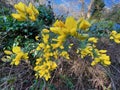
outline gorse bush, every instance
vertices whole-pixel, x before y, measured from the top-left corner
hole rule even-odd
[[[35,42],[26,37],[26,34],[20,35],[19,32],[13,34],[17,34],[18,39],[13,43],[13,46],[11,46],[11,50],[4,49],[4,53],[7,55],[2,58],[3,61],[9,61],[11,65],[19,65],[21,62],[21,60],[32,66],[32,68],[35,72],[36,79],[37,78],[44,78],[47,82],[51,77],[51,73],[59,66],[59,62],[61,59],[72,60],[71,56],[69,51],[73,49],[78,58],[80,58],[84,60],[86,57],[90,57],[92,61],[87,61],[90,62],[92,67],[93,66],[99,64],[104,65],[102,66],[107,66],[111,65],[110,57],[111,56],[107,55],[107,50],[103,49],[97,49],[96,43],[100,40],[96,36],[91,34],[90,27],[92,27],[92,24],[90,24],[87,19],[86,21],[83,17],[78,20],[76,20],[72,17],[67,17],[65,21],[57,20],[53,23],[53,25],[48,28],[43,28],[39,31],[40,35],[38,37],[35,33],[35,37],[31,36],[37,40]],[[30,29],[33,35],[35,29],[31,29],[34,28],[39,28],[40,24],[38,23],[34,26],[34,22],[41,22],[40,21],[42,17],[43,22],[46,22],[43,24],[52,24],[49,22],[51,22],[53,15],[49,16],[49,14],[45,16],[41,14],[43,12],[41,11],[39,12],[30,2],[29,6],[28,6],[21,2],[14,6],[18,13],[16,14],[12,14],[13,18],[17,20],[16,22],[21,22],[16,24],[18,25],[22,25],[20,24],[26,25],[27,29],[27,33],[30,33]],[[110,32],[110,30],[108,34],[109,36],[105,38],[112,39],[117,43],[120,44],[120,34],[115,31]],[[23,36],[28,39],[26,40],[22,43],[23,38],[21,37]],[[77,45],[75,48],[76,43],[70,41],[72,40],[76,40],[77,41]],[[21,26],[22,29],[19,30],[25,30],[22,28],[26,27]],[[47,19],[47,22],[43,21]],[[14,43],[18,42],[17,43],[17,44]],[[30,25],[29,27],[27,26]],[[15,38],[17,37],[12,37]]]
[[[1,36],[5,38],[2,38],[4,43],[1,44],[4,45],[4,48],[8,48],[12,46],[14,44],[12,43],[17,44],[19,43],[21,46],[25,46],[27,42],[32,43],[30,44],[35,43],[36,43],[35,36],[40,36],[39,38],[41,37],[40,33],[42,29],[51,25],[54,20],[54,14],[51,7],[50,9],[49,7],[49,9],[45,6],[42,5],[37,8],[39,9],[35,9],[35,7],[31,4],[30,4],[27,6],[21,2],[22,3],[17,4],[16,3],[14,7],[17,9],[17,13],[13,13],[12,15],[4,16],[0,16],[0,21],[1,27],[0,25],[1,32]],[[12,16],[17,19],[14,19],[10,16]],[[22,10],[23,9],[26,8],[28,9]],[[8,40],[12,42],[7,42]],[[35,21],[32,19],[36,19]],[[27,11],[27,12],[24,11],[28,10]],[[37,14],[40,13],[39,15]],[[25,21],[20,21],[23,20]],[[22,9],[21,8],[22,5]],[[35,10],[32,10],[33,9]]]

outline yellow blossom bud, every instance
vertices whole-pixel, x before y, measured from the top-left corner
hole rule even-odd
[[[14,54],[12,52],[8,50],[4,50],[4,53],[8,55]]]
[[[90,42],[97,43],[98,39],[94,37],[92,37],[87,40]]]
[[[84,20],[82,20],[79,26],[80,29],[85,30],[91,26],[91,25],[88,21]]]

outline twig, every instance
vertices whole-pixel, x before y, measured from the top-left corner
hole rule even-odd
[[[42,88],[42,90],[45,90],[46,84],[45,78],[44,80],[43,78],[44,84]]]
[[[57,69],[56,69],[54,74],[50,82],[50,85],[52,83],[57,71]]]

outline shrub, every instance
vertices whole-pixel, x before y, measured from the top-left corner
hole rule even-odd
[[[29,42],[29,40],[33,42],[35,42],[35,36],[42,34],[40,33],[43,28],[48,27],[51,25],[54,20],[54,15],[52,11],[52,9],[49,9],[45,6],[42,5],[38,7],[38,10],[40,14],[38,16],[37,20],[33,22],[33,21],[28,20],[24,21],[18,21],[14,19],[10,16],[1,16],[0,19],[1,19],[0,22],[1,26],[0,27],[2,35],[1,33],[1,35],[6,37],[2,38],[4,43],[5,42],[8,40],[12,41],[8,43],[6,43],[2,44],[6,47],[5,48],[9,46],[12,46],[13,44],[13,43],[17,45],[19,44],[17,43],[22,43],[19,45],[24,46],[25,41],[26,42]],[[15,14],[13,15],[17,15],[19,14]]]
[[[94,72],[93,68],[91,69],[92,66],[98,65],[98,64],[106,67],[112,64],[111,63],[110,57],[105,49],[98,49],[97,46],[99,39],[97,35],[94,34],[97,32],[99,36],[100,35],[105,36],[101,34],[103,34],[107,35],[106,39],[110,39],[109,38],[114,41],[118,44],[120,43],[120,34],[116,31],[109,30],[108,32],[103,30],[107,28],[111,28],[113,24],[112,22],[108,22],[107,21],[108,25],[103,24],[107,22],[103,22],[96,24],[96,23],[92,25],[88,21],[83,18],[76,20],[72,17],[67,17],[65,21],[57,20],[51,26],[52,14],[49,18],[49,14],[45,14],[49,11],[44,12],[45,16],[41,13],[43,12],[40,8],[40,12],[30,3],[29,6],[25,5],[26,4],[19,2],[21,3],[16,4],[15,7],[17,9],[18,13],[16,14],[12,14],[13,18],[17,19],[16,20],[10,19],[12,24],[12,29],[7,30],[7,32],[10,32],[8,37],[6,37],[6,43],[8,41],[7,40],[14,39],[10,42],[9,42],[4,46],[8,47],[4,49],[5,56],[3,56],[2,61],[11,63],[9,64],[18,66],[19,65],[23,62],[27,64],[27,65],[35,72],[31,74],[34,74],[37,80],[38,78],[42,78],[44,82],[45,85],[47,80],[48,82],[52,76],[50,75],[54,74],[54,71],[58,68],[62,67],[61,64],[62,60],[66,60],[66,62],[75,62],[73,67],[71,64],[73,72],[78,78],[80,76],[79,80],[81,81],[81,78],[80,73],[82,73],[81,75],[87,72],[88,71],[89,72],[91,77],[91,72]],[[63,76],[60,77],[64,79],[66,85],[71,86],[69,85],[73,85],[69,88],[73,89],[74,88],[73,84],[70,79],[63,75]],[[69,68],[70,64],[66,65],[66,63],[65,62],[65,65],[63,64],[63,68],[64,66],[66,70],[65,71]],[[100,72],[98,73],[95,71],[93,76],[96,78]],[[79,66],[83,67],[82,63],[84,63],[85,67],[83,70],[80,68],[79,70]],[[100,75],[102,78],[106,77],[104,74]],[[103,85],[106,83],[102,82],[101,86],[103,90]],[[21,4],[24,7],[20,8]],[[75,60],[81,60],[82,64],[81,62]],[[77,72],[82,70],[83,72]],[[92,31],[92,29],[97,31],[93,31]],[[75,64],[76,66],[78,68],[75,68]],[[41,15],[38,15],[39,12]],[[8,43],[10,43],[9,47]],[[99,70],[98,68],[95,70]],[[40,34],[37,36],[35,35]],[[45,26],[47,25],[48,27]],[[35,32],[36,29],[36,34]],[[85,76],[88,78],[86,75]]]

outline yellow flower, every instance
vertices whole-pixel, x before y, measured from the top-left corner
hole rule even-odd
[[[33,8],[28,7],[26,10],[26,11],[30,16],[33,15],[34,15],[34,13],[32,9]]]
[[[110,39],[114,39],[114,37],[112,36],[110,36]]]
[[[47,52],[45,53],[44,53],[43,57],[44,57],[47,62],[50,58],[51,55],[52,57],[52,53],[48,52]]]
[[[28,60],[29,56],[28,58],[28,53],[24,53],[22,57],[23,59]]]
[[[111,34],[112,35],[116,35],[118,33],[116,31],[112,31]]]
[[[37,66],[34,67],[34,71],[39,71],[40,70],[40,66],[35,65]]]
[[[120,42],[120,33],[115,32],[117,31],[112,31],[111,34],[110,39],[114,39],[115,42],[119,44]]]
[[[37,9],[31,4],[33,3],[29,3],[28,9],[29,8],[31,8],[33,11],[32,15],[33,13],[35,16],[39,15],[39,13]],[[31,12],[28,13],[31,14]]]
[[[80,40],[84,40],[88,38],[90,36],[87,34],[80,34],[78,33],[74,36]]]
[[[114,39],[115,42],[119,44],[120,43],[120,39]]]
[[[62,51],[60,55],[61,56],[67,59],[71,59],[69,57],[69,55],[66,51]]]
[[[15,64],[16,66],[19,65],[20,61],[19,60],[13,59],[13,62],[12,60],[11,65]]]
[[[58,19],[54,24],[53,26],[55,27],[51,27],[50,30],[56,34],[62,35],[63,34],[67,36],[68,35],[72,35],[73,37],[76,33],[77,25],[77,21],[72,17],[67,17],[65,23],[65,25],[62,21],[58,21]]]
[[[39,41],[37,40],[39,40],[39,36],[35,36],[35,40]]]
[[[63,31],[62,33],[61,28],[57,27],[50,27],[50,31],[56,34],[60,34],[59,35],[63,34]]]
[[[61,44],[60,49],[64,49],[64,46],[62,45]]]
[[[111,62],[109,60],[105,60],[103,61],[104,65],[111,65]]]
[[[34,6],[33,10],[36,16],[40,15],[39,14],[39,12]]]
[[[44,43],[47,44],[49,39],[49,34],[42,34],[43,40]]]
[[[94,37],[92,37],[87,40],[90,42],[97,43],[98,39]]]
[[[8,55],[14,54],[12,52],[8,50],[4,50],[4,53]]]
[[[80,52],[79,47],[76,52],[78,54]]]
[[[29,16],[29,18],[33,21],[37,20],[35,19],[37,18],[33,15]]]
[[[92,61],[91,66],[95,66],[97,63],[94,61]]]
[[[57,68],[57,64],[56,63],[52,61],[48,61],[44,62],[43,63],[42,65],[38,63],[41,62],[42,59],[40,58],[36,60],[38,61],[35,63],[39,64],[39,66],[35,66],[34,69],[37,73],[35,74],[36,78],[40,77],[41,79],[41,77],[45,78],[45,79],[47,82],[50,77],[51,79],[50,71],[52,71]]]
[[[87,55],[92,57],[93,59],[93,54],[92,50],[93,50],[92,46],[91,46],[88,44],[83,50],[82,48],[80,54],[81,52],[81,58],[83,58],[87,56]]]
[[[120,43],[120,33],[116,34],[118,35],[115,35],[114,41],[117,43]]]
[[[72,48],[73,44],[73,43],[69,45],[69,48]]]
[[[105,54],[101,54],[99,58],[100,58],[101,62],[101,64],[105,65],[106,66],[111,64],[110,59],[110,57],[109,56]]]
[[[36,65],[40,64],[43,59],[41,57],[37,59],[36,60],[36,64],[35,62]]]
[[[44,29],[43,28],[42,33],[49,33],[49,30],[48,29]]]
[[[77,24],[76,20],[72,17],[67,17],[66,20],[65,25],[67,28],[67,29],[71,30],[72,29],[76,29],[77,28]]]
[[[67,33],[73,36],[75,35],[77,28],[77,21],[72,17],[67,17],[66,19],[65,26],[67,29],[66,28]]]
[[[58,50],[57,50],[53,52],[53,55],[55,59],[58,59]]]
[[[52,49],[56,49],[64,45],[62,45],[63,43],[64,42],[60,41],[55,44],[51,44],[51,46],[54,48]]]
[[[48,69],[53,70],[57,68],[57,64],[55,62],[51,61],[47,61]]]
[[[47,82],[50,77],[51,79],[50,73],[46,73],[44,76],[44,77]]]
[[[37,9],[31,4],[33,3],[29,3],[29,5],[26,10],[29,15],[29,18],[33,21],[35,21],[37,16],[39,15],[39,13]]]
[[[11,61],[11,57],[9,56],[4,56],[0,59],[4,62],[10,62]]]
[[[94,66],[100,62],[101,61],[99,57],[95,58],[94,57],[94,61],[92,61],[91,65]]]
[[[51,70],[53,70],[57,68],[57,64],[54,62],[52,62],[51,66]]]
[[[100,62],[100,58],[98,57],[93,60],[97,63]]]
[[[110,57],[105,54],[101,54],[100,59],[104,61],[105,60],[109,61],[110,59]]]
[[[45,47],[45,44],[44,43],[40,43],[36,49],[36,50],[40,50]]]
[[[12,17],[18,20],[19,21],[24,21],[28,18],[23,14],[12,14]]]
[[[19,46],[16,46],[12,48],[13,53],[17,54],[16,55],[16,57],[12,60],[11,64],[14,65],[12,64],[18,65],[19,64],[21,59],[27,60],[28,58],[28,53],[24,53]]]
[[[21,48],[18,46],[14,46],[12,49],[12,51],[16,54],[20,53],[21,52]]]
[[[107,52],[107,50],[99,50],[99,53],[103,53],[102,54]]]
[[[14,8],[20,11],[21,12],[25,13],[26,11],[26,7],[27,7],[24,3],[20,2],[19,3],[14,5]]]
[[[45,53],[50,51],[51,46],[47,44],[44,48],[43,52]]]
[[[56,21],[53,25],[53,26],[58,27],[65,27],[64,23],[60,20],[61,21],[57,20]]]
[[[99,62],[105,66],[107,66],[111,64],[110,59],[110,57],[105,54],[100,54],[99,57],[95,58],[94,61],[92,61],[91,65],[93,66],[99,63]]]
[[[51,45],[54,49],[58,48],[58,47],[62,49],[63,47],[64,49],[63,44],[66,39],[66,35],[63,34],[63,35],[58,36],[57,39],[52,39],[53,41],[57,41],[57,43],[55,44],[51,44]]]
[[[14,8],[17,10],[18,14],[12,14],[12,17],[20,21],[24,21],[28,19],[28,16],[30,20],[35,21],[37,17],[39,14],[38,10],[31,4],[33,3],[29,3],[29,6],[26,6],[24,3],[20,2],[19,3],[14,5]]]
[[[91,26],[91,25],[88,21],[84,20],[82,20],[79,26],[80,29],[85,30]]]
[[[44,68],[47,66],[42,66],[44,67],[40,67],[45,69],[42,69],[39,71],[39,73],[40,77],[44,77],[45,79],[44,75],[45,77],[45,74],[49,73],[48,69],[46,69]]]
[[[21,52],[17,54],[15,58],[16,59],[12,59],[14,60],[10,63],[13,65],[13,64],[18,65],[19,65],[21,59],[24,53],[22,52]]]
[[[100,62],[100,58],[98,57],[99,58],[95,58],[94,61],[92,61],[91,65],[94,66]]]
[[[66,39],[66,35],[63,34],[63,35],[58,36],[57,40],[59,41],[63,41],[63,43]]]

